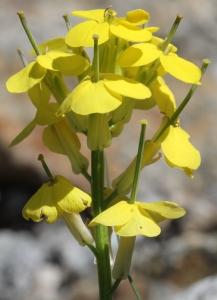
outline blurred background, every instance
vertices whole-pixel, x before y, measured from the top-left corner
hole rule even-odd
[[[161,27],[156,35],[165,39],[178,13],[184,16],[172,43],[178,47],[178,55],[200,66],[203,58],[208,58],[212,61],[199,87],[181,117],[181,127],[190,134],[192,144],[201,152],[202,162],[193,179],[187,178],[181,170],[168,168],[163,158],[156,164],[150,166],[142,172],[138,200],[147,202],[167,200],[176,202],[187,210],[187,214],[183,219],[162,223],[162,234],[156,238],[138,237],[132,263],[131,273],[143,300],[212,300],[217,299],[217,175],[216,167],[217,159],[217,141],[216,136],[217,118],[216,83],[217,73],[216,50],[217,37],[215,33],[217,22],[216,0],[181,0],[134,0],[102,1],[92,0],[86,1],[64,0],[0,0],[0,7],[0,174],[0,300],[74,300],[78,299],[87,300],[98,299],[96,269],[93,262],[94,258],[88,249],[79,247],[60,219],[56,224],[47,225],[43,222],[38,224],[22,219],[21,212],[23,206],[42,184],[47,180],[40,164],[37,159],[39,153],[43,153],[52,173],[64,175],[76,185],[89,193],[89,187],[83,178],[72,173],[69,162],[66,157],[52,153],[42,144],[41,135],[43,128],[37,127],[31,135],[16,147],[8,149],[9,142],[35,117],[35,109],[28,98],[27,94],[9,94],[5,87],[6,80],[23,67],[15,49],[21,47],[29,61],[33,59],[27,55],[31,47],[18,18],[16,11],[23,11],[38,44],[53,38],[66,36],[66,29],[62,15],[73,10],[86,10],[113,6],[119,17],[124,17],[127,11],[140,8],[149,12],[151,16],[150,26]],[[162,118],[156,108],[146,112],[136,112],[120,137],[113,140],[112,145],[106,152],[108,158],[111,180],[123,171],[136,154],[140,127],[139,120],[145,118],[149,121],[147,138],[151,138]],[[175,95],[178,104],[182,101],[190,87],[167,75],[166,80]],[[115,295],[115,300],[136,299],[127,280],[121,283]],[[70,16],[71,25],[74,25],[83,20]],[[89,153],[84,145],[83,152],[89,157]],[[114,248],[117,248],[114,237]],[[73,86],[74,82],[68,82]]]

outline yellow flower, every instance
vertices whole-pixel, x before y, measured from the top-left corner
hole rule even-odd
[[[162,137],[160,138],[161,142],[161,147],[165,157],[167,164],[171,167],[177,167],[181,169],[185,172],[188,177],[193,177],[193,170],[197,170],[199,168],[201,161],[200,153],[189,141],[190,135],[180,127],[178,119],[176,124],[169,126],[166,130]],[[158,77],[157,79],[161,86],[160,91],[161,91],[160,96],[163,92],[165,96],[163,97],[156,96],[156,102],[161,112],[169,119],[173,115],[176,110],[176,105],[174,96],[165,83],[162,78]]]
[[[62,217],[73,235],[79,243],[79,244],[83,246],[88,243],[93,243],[93,239],[90,233],[82,221],[79,213],[91,205],[91,197],[87,194],[72,185],[67,179],[60,175],[56,175],[54,183],[50,182],[42,185],[42,186],[31,198],[24,207],[22,211],[23,217],[28,220],[31,219],[35,222],[41,222],[45,216],[46,218],[46,223],[49,224],[57,221],[57,219]]]
[[[66,37],[66,43],[71,47],[78,47],[82,46],[87,47],[93,47],[94,44],[92,36],[96,33],[99,37],[99,45],[106,42],[109,38],[111,33],[118,37],[122,38],[127,41],[142,42],[151,40],[152,36],[151,32],[157,31],[159,28],[150,28],[150,30],[138,27],[138,25],[142,25],[148,22],[150,18],[148,13],[144,10],[138,9],[127,13],[125,18],[115,18],[116,12],[109,9],[96,9],[98,10],[82,11],[73,11],[72,14],[79,17],[84,18],[89,20],[79,24],[72,28],[69,32]]]
[[[26,92],[34,86],[42,81],[46,74],[48,70],[55,71],[59,71],[65,76],[74,76],[82,74],[89,66],[89,62],[86,59],[79,55],[61,52],[49,52],[44,55],[37,56],[36,61],[32,62],[22,70],[11,77],[10,77],[6,83],[6,86],[9,92],[14,93],[19,93]]]
[[[143,66],[148,64],[158,59],[159,59],[161,64],[165,70],[165,71],[169,73],[176,78],[187,83],[191,83],[196,84],[200,81],[201,75],[201,71],[197,66],[190,62],[179,57],[177,54],[173,53],[172,46],[167,48],[163,53],[157,46],[151,43],[141,43],[132,46],[127,49],[121,54],[117,60],[116,64],[122,67],[130,67]]]
[[[114,231],[120,236],[120,240],[118,250],[115,261],[114,267],[112,271],[112,275],[114,279],[126,279],[129,273],[135,241],[135,237],[138,235],[144,235],[150,237],[156,236],[160,234],[161,230],[157,223],[167,219],[174,219],[179,218],[185,215],[185,210],[177,205],[176,203],[165,201],[150,203],[135,202],[134,204],[130,204],[125,201],[121,201],[107,209],[92,220],[88,225],[91,227],[101,224],[107,226],[114,226]]]
[[[144,85],[134,80],[115,74],[106,73],[102,73],[100,76],[100,80],[96,83],[92,82],[90,77],[85,78],[69,95],[64,101],[60,107],[58,111],[57,115],[63,114],[71,110],[78,114],[85,115],[96,113],[104,114],[112,111],[122,104],[122,96],[124,96],[139,100],[142,99],[149,98],[151,94],[150,90]]]
[[[135,202],[135,204],[129,204],[124,201],[121,201],[101,213],[92,220],[89,225],[91,227],[101,224],[107,226],[114,226],[115,233],[124,237],[130,237],[138,235],[144,235],[150,237],[156,236],[160,234],[161,230],[158,223],[166,219],[174,219],[179,218],[185,215],[185,210],[176,204],[172,202],[164,201],[160,202],[150,203]]]

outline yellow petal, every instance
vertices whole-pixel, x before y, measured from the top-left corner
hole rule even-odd
[[[44,144],[50,151],[61,154],[66,155],[66,152],[64,148],[60,142],[53,129],[53,126],[48,126],[50,127],[46,127],[43,131],[42,138]]]
[[[50,51],[67,52],[69,50],[65,42],[65,39],[63,38],[54,38],[56,39],[52,39],[38,45],[39,48],[43,55]],[[31,54],[36,54],[34,50],[35,49],[30,49],[32,50],[28,53]]]
[[[122,97],[116,93],[107,89],[101,80],[96,83],[92,83],[89,79],[88,81],[84,81],[77,86],[69,96],[68,96],[64,102],[63,102],[64,109],[67,108],[68,106],[68,102],[71,101],[71,108],[76,114],[86,115],[94,113],[106,113],[111,111],[118,107],[121,103]],[[61,111],[62,104],[59,110]],[[64,105],[66,100],[66,107]]]
[[[134,206],[132,215],[131,219],[127,223],[122,226],[115,226],[114,229],[117,235],[128,237],[126,236],[134,236],[142,234],[143,235],[150,237],[156,236],[160,234],[161,230],[160,228],[145,211],[141,209],[136,205],[131,205]]]
[[[47,184],[43,184],[41,188],[34,194],[24,207],[22,211],[22,214],[25,219],[31,219],[35,222],[40,222],[45,217],[47,217],[46,223],[51,223],[55,222],[58,218],[60,218],[62,214],[62,210],[58,207],[54,201],[52,192],[53,186],[50,186],[48,182]]]
[[[160,112],[164,114],[169,118],[173,115],[176,109],[176,104],[175,99],[173,94],[169,88],[166,84],[162,77],[158,76],[156,80],[152,83],[150,88],[152,92],[152,94],[160,110]]]
[[[88,159],[84,156],[82,154],[79,150],[80,150],[81,145],[76,133],[72,132],[68,124],[64,118],[61,122],[56,123],[51,126],[52,128],[52,136],[43,138],[43,141],[46,146],[52,151],[56,152],[60,149],[61,153],[67,155],[71,163],[73,172],[76,174],[78,174],[82,172],[82,170],[87,170],[88,168],[89,163]],[[62,144],[62,148],[59,147],[61,146]],[[64,150],[62,151],[63,147]],[[58,145],[59,142],[60,145]]]
[[[90,222],[89,225],[91,227],[95,226],[99,224],[102,224],[106,226],[114,226],[121,225],[125,224],[132,218],[134,205],[129,204],[124,201],[119,202],[113,206],[107,209],[103,212],[101,213]]]
[[[160,28],[158,27],[146,27],[144,28],[152,33],[159,31]],[[150,40],[150,42],[151,42],[151,41]]]
[[[106,73],[108,74],[101,74],[101,75],[104,79],[103,81],[105,86],[111,90],[124,96],[136,99],[143,99],[148,98],[152,95],[151,94],[150,90],[144,85],[132,79],[127,78],[119,75],[114,74],[110,74]]]
[[[87,60],[81,56],[79,55],[67,53],[57,52],[50,52],[45,55],[39,55],[37,58],[38,63],[43,67],[47,69],[55,71],[59,71],[65,76],[73,76],[82,74],[89,66],[89,64]]]
[[[36,108],[43,107],[47,106],[49,102],[51,94],[50,90],[47,87],[43,81],[41,81],[41,82],[35,85],[30,89],[28,90],[28,94],[33,104]]]
[[[147,43],[145,44],[137,44],[130,47],[121,54],[118,58],[116,62],[116,64],[121,66],[122,67],[132,67],[145,65],[150,63],[158,58],[159,58],[162,53],[160,50],[158,50],[156,46],[152,44]]]
[[[73,186],[70,190],[70,185],[72,186],[70,182],[68,182],[68,186],[65,181],[64,185],[65,186],[61,185],[61,189],[62,190],[58,189],[59,195],[57,197],[61,199],[58,201],[58,205],[62,208],[63,211],[70,213],[74,212],[78,213],[84,210],[88,207],[90,207],[92,199],[89,195],[85,193],[81,190]]]
[[[154,97],[151,96],[151,97],[145,100],[137,101],[134,107],[134,109],[144,110],[148,110],[155,106],[156,104]]]
[[[99,36],[98,43],[99,45],[105,42],[109,39],[109,24],[106,22],[99,24],[95,21],[87,21],[77,25],[70,30],[66,36],[66,44],[72,47],[82,47],[80,46],[88,47],[92,47],[94,46],[93,35],[95,34]]]
[[[180,170],[184,171],[184,172],[188,177],[193,178],[194,178],[194,174],[192,169],[186,168],[178,167]],[[177,167],[176,165],[172,164],[165,156],[165,160],[168,165],[172,168]]]
[[[161,143],[162,150],[167,160],[177,167],[193,169],[194,170],[198,169],[199,166],[201,162],[200,154],[198,150],[197,151],[189,141],[189,137],[188,133],[183,130],[179,127],[177,127],[169,126],[169,127],[166,132],[167,135]]]
[[[197,84],[200,80],[201,76],[201,72],[199,68],[197,66],[190,62],[181,58],[175,54],[171,53],[166,54],[168,55],[161,54],[160,59],[161,63],[166,71],[176,78],[184,82],[188,83]]]
[[[43,79],[45,75],[47,70],[39,65],[37,62],[31,62],[29,65],[22,70],[11,77],[10,77],[6,83],[6,86],[9,92],[14,93],[20,93],[28,91],[31,88],[36,84],[40,82]]]
[[[120,21],[122,22],[117,25],[116,26],[112,24],[110,25],[110,29],[111,33],[118,37],[123,39],[127,41],[138,42],[146,42],[150,40],[151,40],[152,36],[151,32],[145,29],[139,28],[135,26],[130,24],[131,23],[124,21]]]
[[[94,20],[98,22],[98,23],[102,23],[106,20],[103,19],[105,18],[104,16],[105,10],[103,9],[95,9],[97,10],[80,11],[71,11],[72,15],[87,19]]]
[[[185,215],[186,213],[184,209],[180,207],[175,203],[166,201],[162,201],[160,202],[148,203],[136,202],[137,205],[143,209],[152,211],[166,218],[170,219],[174,219],[179,218]]]
[[[149,13],[141,9],[135,9],[137,10],[130,11],[126,13],[126,21],[127,21],[134,24],[135,25],[141,25],[146,23],[150,20],[150,16]]]
[[[18,144],[31,134],[32,130],[33,131],[37,124],[36,123],[34,119],[33,121],[32,121],[22,130],[18,136],[16,136],[10,144],[9,147],[12,147]]]

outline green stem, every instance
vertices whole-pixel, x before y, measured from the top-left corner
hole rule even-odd
[[[133,281],[132,277],[129,275],[128,274],[128,279],[133,290],[138,300],[142,300],[142,299],[139,294]]]
[[[86,244],[86,245],[91,251],[95,256],[97,258],[99,255],[99,253],[95,247],[91,244]]]
[[[81,174],[89,181],[90,184],[91,182],[91,177],[87,171],[86,170],[82,170]]]
[[[41,161],[43,167],[51,183],[56,183],[56,181],[52,174],[51,173],[44,159],[44,157],[41,153],[40,155],[39,153],[38,160]]]
[[[167,48],[173,37],[174,36],[177,29],[181,20],[182,20],[183,16],[179,14],[178,14],[176,19],[167,37],[162,46],[161,50],[164,52]]]
[[[119,285],[122,280],[123,279],[119,279],[115,280],[115,281],[111,289],[109,290],[108,295],[113,295],[113,294]]]
[[[108,292],[111,288],[111,272],[110,268],[109,245],[109,236],[108,227],[100,224],[94,228],[96,248],[99,253],[97,257],[98,280],[99,288],[100,300],[109,300],[113,298],[108,297]],[[104,178],[104,158],[103,151],[97,150],[91,152],[92,178],[92,209],[94,218],[103,211],[103,200]]]
[[[107,187],[107,188],[111,188],[111,185],[109,176],[108,161],[106,156],[104,153],[104,159],[105,173],[105,179]]]
[[[25,12],[21,11],[16,13],[18,14],[18,15],[25,31],[33,48],[34,49],[37,56],[42,54],[30,30],[28,26],[27,22],[25,18],[24,13]]]
[[[189,101],[193,95],[196,90],[198,86],[197,84],[194,84],[189,91],[185,98],[180,105],[176,110],[172,116],[162,129],[158,135],[155,139],[154,142],[156,142],[159,138],[165,131],[169,126],[174,124],[182,111]],[[210,60],[206,59],[204,59],[203,62],[201,69],[201,80],[207,68],[209,63],[210,63]]]
[[[70,31],[71,27],[70,20],[69,22],[68,14],[64,14],[63,17],[65,21],[66,25],[68,31]]]
[[[21,48],[18,48],[17,51],[19,55],[24,67],[25,67],[29,64],[28,63]]]
[[[143,120],[142,122],[141,120],[141,130],[139,144],[135,170],[133,183],[132,188],[131,196],[129,202],[129,204],[133,204],[135,201],[137,193],[138,186],[140,173],[142,161],[144,149],[145,140],[145,136],[147,121]]]
[[[99,51],[98,42],[99,36],[95,34],[94,36],[93,34],[94,44],[94,55],[93,60],[94,76],[94,81],[96,84],[99,80]]]

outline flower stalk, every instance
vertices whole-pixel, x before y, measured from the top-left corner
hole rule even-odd
[[[25,31],[33,48],[34,48],[36,54],[38,55],[42,55],[42,54],[32,34],[27,23],[25,16],[23,11],[19,11],[18,13],[17,11],[17,14],[19,17]]]
[[[111,288],[111,273],[110,266],[109,243],[109,236],[108,227],[100,224],[94,228],[94,235],[96,246],[97,251],[100,253],[97,257],[96,255],[98,274],[98,280],[99,286],[100,300],[107,300],[112,299],[111,296],[108,296],[108,292]],[[91,183],[92,193],[92,211],[94,217],[100,214],[103,210],[103,200],[104,178],[104,158],[103,151],[97,150],[91,152],[92,184]]]
[[[147,122],[146,120],[142,120],[141,123],[141,130],[137,156],[136,165],[133,182],[131,195],[130,199],[128,203],[132,204],[134,203],[136,198],[139,181],[140,173],[142,162],[143,155],[145,142],[145,135]]]

